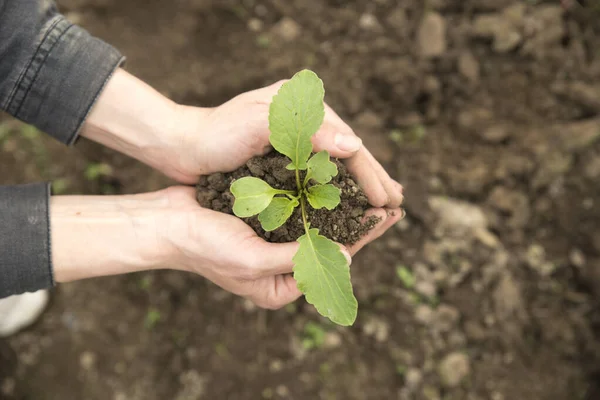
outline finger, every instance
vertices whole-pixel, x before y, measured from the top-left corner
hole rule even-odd
[[[279,309],[292,302],[298,299],[302,294],[297,287],[297,283],[291,275],[279,275],[265,279],[265,286],[261,285],[260,290],[255,292],[250,298],[256,305],[262,308],[270,309],[274,310]]]
[[[378,238],[382,235],[391,227],[400,220],[405,217],[405,211],[402,209],[393,209],[375,208],[367,211],[365,215],[365,219],[373,216],[378,217],[381,219],[378,224],[357,242],[348,248],[350,254],[354,255],[364,247],[364,246]]]
[[[294,265],[292,260],[297,251],[299,246],[299,242],[281,243],[269,243],[264,241],[261,247],[256,247],[257,258],[254,262],[254,268],[258,277],[269,277],[291,273]]]
[[[323,124],[318,131],[312,138],[313,147],[316,152],[326,150],[335,158],[349,158],[359,151],[362,146],[362,141],[346,123],[327,105],[325,105],[325,116]]]
[[[377,172],[372,165],[370,160],[367,154],[368,152],[364,146],[353,156],[345,161],[348,169],[356,179],[358,184],[364,191],[371,205],[378,208],[384,207],[390,202],[390,198],[385,187],[381,181]]]
[[[382,185],[386,191],[389,199],[385,206],[389,208],[398,208],[402,204],[403,198],[403,187],[397,182],[392,179],[383,167],[375,158],[366,147],[365,152],[366,156],[370,162],[371,166],[377,175]]]

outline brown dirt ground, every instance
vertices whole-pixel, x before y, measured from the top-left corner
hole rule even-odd
[[[215,106],[244,91],[267,85],[307,67],[315,70],[326,83],[328,103],[348,121],[390,173],[405,185],[407,218],[354,258],[353,281],[361,309],[355,326],[346,330],[329,325],[301,301],[278,312],[260,311],[197,277],[174,272],[146,273],[60,285],[44,318],[33,328],[8,340],[19,359],[16,379],[3,382],[3,393],[19,391],[26,399],[263,399],[590,400],[599,398],[600,355],[600,206],[600,42],[598,2],[486,0],[326,0],[177,0],[173,1],[61,0],[60,4],[70,17],[119,48],[129,57],[128,69],[180,103]],[[35,131],[5,119],[0,132],[1,184],[60,178],[56,187],[66,193],[133,193],[157,189],[171,183],[153,171],[110,151],[82,141],[73,151],[45,139],[40,142]]]

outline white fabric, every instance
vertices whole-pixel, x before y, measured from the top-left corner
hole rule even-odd
[[[37,320],[44,310],[48,302],[49,297],[47,289],[32,293],[26,293],[2,299],[0,299],[0,337],[6,337],[12,335],[20,330],[29,326]]]

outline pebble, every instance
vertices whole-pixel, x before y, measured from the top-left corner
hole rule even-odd
[[[577,249],[572,249],[569,255],[569,259],[573,266],[580,268],[584,266],[586,261],[585,256],[581,250]]]
[[[499,143],[508,138],[510,133],[507,128],[501,125],[494,125],[482,131],[482,138],[486,141],[490,143]]]
[[[454,388],[460,385],[463,380],[470,374],[470,360],[464,353],[455,352],[448,355],[442,360],[438,366],[438,373],[443,385],[448,388]]]
[[[372,317],[367,321],[363,327],[363,333],[367,336],[372,336],[379,342],[384,342],[388,340],[390,327],[388,323],[384,320],[376,317]]]
[[[437,290],[436,286],[433,282],[427,281],[421,281],[416,283],[415,287],[415,291],[425,297],[430,298],[436,296],[437,292]]]
[[[441,332],[447,332],[453,329],[456,325],[460,317],[460,313],[457,309],[453,307],[448,305],[442,304],[435,309],[434,323],[437,330]]]
[[[461,53],[458,59],[458,69],[461,75],[462,75],[470,81],[474,83],[478,82],[480,77],[480,65],[478,61],[471,52],[467,51]]]
[[[379,22],[375,16],[373,14],[365,13],[366,14],[362,14],[359,20],[359,27],[364,30],[369,31],[373,31],[380,30],[381,26]]]
[[[91,370],[94,366],[96,362],[96,355],[92,352],[86,351],[81,354],[80,359],[80,365],[83,369],[87,371]]]
[[[423,375],[419,369],[411,368],[407,370],[404,378],[405,382],[405,386],[409,391],[414,392],[421,384],[423,380]]]
[[[262,31],[264,24],[261,20],[256,18],[253,18],[248,21],[248,29],[253,32],[258,32]]]
[[[300,25],[292,19],[288,17],[284,17],[272,28],[274,33],[280,37],[285,41],[290,42],[296,40],[300,36],[302,29]]]
[[[342,343],[342,339],[339,333],[335,332],[327,332],[325,336],[323,344],[325,348],[330,349],[332,349],[340,347]]]
[[[430,58],[441,56],[447,50],[446,29],[446,20],[438,13],[429,11],[423,19],[417,33],[417,40],[420,53],[423,57]]]
[[[420,323],[424,325],[428,325],[432,322],[434,314],[433,310],[430,306],[421,304],[416,307],[415,312],[415,319]]]

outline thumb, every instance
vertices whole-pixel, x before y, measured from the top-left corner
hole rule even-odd
[[[329,123],[325,122],[316,134],[313,136],[312,141],[315,153],[326,149],[333,158],[351,158],[362,146],[362,140],[350,130],[345,130],[339,129],[335,126]]]

